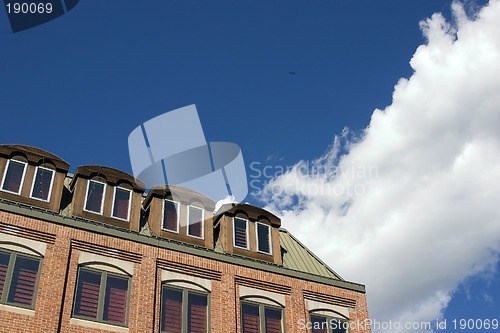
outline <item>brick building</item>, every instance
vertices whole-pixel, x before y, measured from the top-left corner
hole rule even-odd
[[[79,166],[73,175],[68,174],[69,164],[51,153],[32,147],[17,145],[2,145],[0,149],[0,324],[3,332],[102,332],[237,333],[345,332],[337,326],[350,326],[349,332],[369,332],[369,328],[353,325],[368,319],[364,285],[344,280],[287,231],[280,228],[281,220],[268,211],[246,204],[226,206],[214,213],[215,203],[202,195],[178,188],[172,198],[171,187],[157,187],[145,194],[144,186],[129,175],[113,168],[98,166]]]

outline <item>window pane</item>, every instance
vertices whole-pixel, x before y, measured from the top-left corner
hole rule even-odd
[[[252,305],[243,303],[242,306],[242,333],[260,333],[259,309],[259,307]]]
[[[49,194],[53,176],[54,174],[53,170],[50,170],[42,168],[37,168],[32,190],[31,197],[36,198],[47,201],[49,200]]]
[[[96,319],[97,315],[99,298],[99,294],[101,278],[101,273],[92,272],[80,269],[78,279],[76,298],[75,304],[74,315],[87,317]]]
[[[130,197],[131,191],[124,189],[119,188],[115,188],[115,195],[113,209],[113,217],[116,217],[121,219],[128,220],[129,218],[129,209]]]
[[[281,310],[265,308],[265,319],[266,333],[282,333],[282,328],[281,324],[282,318],[281,319],[282,314]]]
[[[234,245],[238,247],[247,248],[247,222],[244,220],[235,217],[234,222],[234,240],[235,244]]]
[[[257,224],[258,244],[258,251],[264,252],[266,253],[270,253],[269,231],[269,226],[261,224]]]
[[[4,182],[1,188],[6,191],[13,192],[19,194],[21,191],[21,184],[24,172],[25,166],[27,166],[23,163],[18,162],[13,160],[9,160],[8,167],[5,174]]]
[[[122,324],[126,323],[127,302],[128,286],[128,279],[111,276],[107,276],[105,298],[103,318],[104,321],[112,322]]]
[[[85,210],[101,214],[102,203],[104,190],[104,184],[92,181],[89,181]]]
[[[203,216],[203,210],[198,208],[192,207],[190,205],[189,210],[189,217],[188,234],[192,236],[198,237],[202,238]]]
[[[178,205],[174,202],[166,200],[164,202],[163,230],[164,229],[176,232],[178,231],[178,217],[177,213]]]
[[[174,333],[182,333],[182,291],[172,289],[168,288],[163,288],[162,293],[162,301],[161,328],[161,332]]]
[[[207,296],[194,294],[188,294],[188,333],[207,333],[207,306],[208,308],[207,300]]]
[[[311,316],[312,329],[312,333],[328,333],[328,322],[326,318]]]
[[[10,259],[10,255],[5,253],[0,252],[0,300],[2,297],[3,291],[5,283],[8,267]]]
[[[39,264],[39,260],[27,258],[17,255],[16,259],[11,282],[8,298],[8,302],[10,303],[26,305],[32,305],[34,297],[35,287],[37,279]]]

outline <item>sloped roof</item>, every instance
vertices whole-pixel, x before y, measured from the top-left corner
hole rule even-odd
[[[280,242],[283,249],[283,266],[289,269],[312,274],[344,281],[341,277],[304,245],[288,231],[285,229],[280,229]]]

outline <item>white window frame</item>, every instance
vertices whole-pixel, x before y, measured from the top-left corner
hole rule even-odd
[[[240,249],[250,250],[249,249],[250,242],[249,237],[249,221],[246,219],[239,217],[235,216],[237,217],[233,217],[233,230],[232,234],[233,238],[233,247]],[[237,245],[236,246],[235,238],[235,234],[236,230],[235,225],[235,219],[239,219],[240,220],[245,221],[246,225],[246,247],[241,247]]]
[[[204,218],[205,212],[204,214],[204,209],[196,206],[189,205],[187,211],[187,229],[186,234],[190,237],[191,237],[199,239],[204,239]],[[191,208],[197,209],[202,211],[202,215],[201,220],[202,218],[201,225],[201,237],[195,235],[191,235],[189,232],[190,220],[190,214]]]
[[[55,177],[55,170],[48,168],[40,166],[37,166],[34,173],[33,180],[30,192],[30,198],[36,200],[42,201],[45,202],[49,202],[51,198],[52,189]],[[47,170],[52,172],[52,175],[48,193],[47,200],[46,200],[39,198],[33,196],[33,192],[36,180],[37,172],[40,168],[41,169]]]
[[[27,168],[27,163],[23,161],[9,159],[7,162],[4,172],[1,185],[0,186],[0,190],[4,192],[20,195],[22,191],[23,186]],[[24,164],[24,168],[18,192],[15,192],[3,189],[4,184],[5,180],[11,161],[13,161],[17,163]]]
[[[90,213],[101,215],[103,215],[103,208],[105,199],[107,184],[103,182],[95,180],[89,179],[87,183],[87,187],[85,197],[84,203],[83,210]],[[96,212],[89,210],[86,209],[86,207],[88,196],[89,193],[88,193],[91,181],[92,182],[99,183],[103,185],[104,185],[103,190],[103,194],[101,203],[100,212]]]
[[[272,242],[271,231],[272,233],[271,227],[270,225],[260,222],[256,221],[258,222],[255,222],[256,240],[257,252],[260,253],[271,255],[272,255]],[[259,248],[259,240],[258,229],[258,225],[262,225],[266,227],[267,227],[268,231],[269,248],[269,252],[261,251]]]
[[[162,207],[162,213],[161,226],[161,230],[163,230],[169,232],[176,233],[178,234],[180,229],[179,224],[180,226],[180,203],[176,201],[169,199],[164,199],[164,201]],[[168,201],[174,203],[176,211],[177,218],[176,225],[176,231],[164,228],[164,223],[165,215],[164,217],[165,205],[165,201]]]
[[[130,219],[131,204],[132,198],[132,190],[123,187],[117,186],[114,187],[112,206],[111,209],[111,217],[124,221],[127,221],[127,223]],[[128,192],[129,195],[128,202],[127,218],[125,219],[115,216],[114,215],[114,210],[116,194],[117,189],[123,190]],[[103,198],[104,200],[104,195]]]

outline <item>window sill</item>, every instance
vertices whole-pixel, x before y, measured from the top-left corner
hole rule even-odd
[[[32,309],[25,308],[7,305],[5,304],[0,304],[0,310],[26,315],[33,316],[35,315],[35,311]]]
[[[71,318],[70,321],[70,325],[75,325],[89,328],[93,328],[110,331],[120,333],[128,333],[130,328],[117,326],[101,323],[75,318]]]

